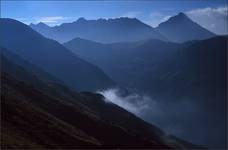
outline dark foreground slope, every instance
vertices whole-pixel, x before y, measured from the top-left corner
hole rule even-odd
[[[103,89],[111,87],[115,85],[115,84],[108,76],[104,74],[102,70],[78,57],[59,43],[53,40],[48,39],[44,37],[40,34],[33,30],[28,26],[16,20],[10,19],[1,18],[0,21],[1,28],[0,29],[1,34],[0,41],[1,46],[7,48],[12,52],[18,55],[22,58],[31,63],[34,64],[40,68],[61,80],[69,86],[75,89],[80,90],[87,90],[91,91],[99,89]]]
[[[30,149],[39,148],[77,148],[84,147],[86,148],[97,147],[100,145],[99,141],[88,135],[77,127],[70,125],[51,114],[40,108],[39,105],[33,103],[41,103],[51,106],[51,104],[58,105],[58,101],[51,98],[34,89],[30,86],[26,86],[23,82],[18,81],[13,78],[8,74],[2,73],[2,81],[1,108],[2,119],[1,130],[1,147],[4,149],[22,149],[26,148]]]
[[[132,114],[114,104],[105,102],[102,95],[85,92],[83,93],[77,93],[70,90],[66,87],[58,83],[50,83],[38,78],[28,70],[25,69],[21,66],[12,63],[6,55],[1,54],[1,121],[1,143],[2,149],[16,148],[14,149],[35,148],[109,148],[147,148],[164,149],[175,147],[182,148],[186,146],[175,140],[168,137],[159,129],[149,124]]]

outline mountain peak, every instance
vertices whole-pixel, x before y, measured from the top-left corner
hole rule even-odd
[[[214,34],[201,26],[192,20],[185,14],[182,12],[181,12],[176,15],[172,17],[170,17],[167,21],[160,23],[156,29],[159,32],[165,36],[170,40],[174,42],[183,42],[191,40],[199,40],[209,38],[214,36]]]
[[[50,27],[48,25],[42,22],[40,22],[36,25],[41,26]]]
[[[138,19],[134,18],[124,17],[114,18],[104,19],[106,18],[101,18],[93,20],[88,20],[83,17],[81,17],[75,22],[83,22],[88,21],[103,22],[113,22],[120,21],[125,22],[136,21],[140,22]]]
[[[47,25],[45,23],[41,22],[40,22],[36,25]]]
[[[87,21],[84,17],[80,17],[77,21],[78,22],[86,22]]]
[[[182,12],[180,12],[180,14],[179,12],[177,16],[186,17],[188,16],[184,13]]]
[[[172,22],[170,21],[175,22],[184,21],[188,21],[193,22],[185,13],[181,12],[176,15],[172,17],[167,21],[169,21]]]
[[[108,18],[92,19],[86,19],[81,17],[77,20],[73,22],[68,23],[64,23],[60,25],[52,27],[50,27],[50,30],[46,30],[46,28],[38,27],[34,27],[32,28],[49,38],[57,40],[62,43],[73,39],[76,37],[81,37],[81,38],[103,43],[125,42],[143,40],[150,38],[155,39],[159,39],[166,40],[166,38],[159,33],[155,31],[155,29],[148,25],[135,18],[122,17],[114,18],[106,19]]]
[[[162,28],[166,26],[179,26],[181,24],[190,24],[194,23],[187,15],[182,12],[181,12],[176,15],[171,17],[166,21],[163,22],[159,24],[157,28]]]
[[[135,18],[124,17],[120,17],[118,18],[108,19],[108,21],[115,21],[128,22],[138,22],[142,23],[142,22]]]
[[[34,26],[46,28],[48,28],[50,27],[46,24],[42,22],[37,23],[39,24],[35,24],[31,23],[29,26],[35,27]]]

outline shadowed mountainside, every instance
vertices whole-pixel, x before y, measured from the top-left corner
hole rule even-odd
[[[104,74],[102,70],[95,66],[83,60],[74,54],[56,41],[48,39],[44,37],[40,34],[33,30],[28,26],[18,21],[11,19],[5,19],[1,18],[0,21],[1,29],[0,27],[1,36],[0,40],[1,46],[9,49],[14,53],[18,55],[31,63],[36,65],[45,71],[56,77],[61,80],[69,86],[75,89],[80,90],[87,90],[91,91],[99,89],[103,89],[115,86],[115,84],[109,77]]]
[[[152,121],[157,120],[160,127],[165,128],[171,127],[183,130],[188,128],[188,131],[183,131],[180,136],[183,136],[187,139],[196,140],[194,141],[205,145],[209,145],[214,148],[226,146],[226,134],[223,132],[227,130],[226,114],[227,98],[227,87],[226,83],[227,79],[227,37],[220,36],[209,39],[190,41],[180,44],[155,40],[151,40],[136,42],[103,44],[77,38],[64,44],[67,47],[79,56],[103,69],[105,73],[114,79],[118,83],[136,91],[151,96],[153,100],[157,101],[157,107],[162,106],[159,112],[163,113],[163,109],[168,109],[165,113],[169,114],[167,119],[154,115],[152,110],[148,112],[144,117],[148,121]],[[206,136],[198,141],[198,134]],[[177,121],[172,123],[169,119]],[[178,114],[178,110],[183,113]],[[197,117],[193,117],[194,113]],[[176,127],[177,123],[180,127]]]
[[[187,142],[183,144],[164,134],[160,129],[144,121],[132,114],[114,104],[105,102],[102,95],[88,92],[78,93],[73,91],[61,84],[42,80],[28,70],[24,69],[23,65],[28,66],[24,60],[22,66],[14,64],[7,55],[7,53],[1,54],[1,82],[2,80],[1,87],[1,121],[2,131],[1,138],[2,148],[6,149],[31,148],[150,148],[159,149],[191,147],[198,147]],[[15,58],[19,60],[22,58]]]
[[[98,66],[117,83],[126,86],[132,86],[133,82],[139,78],[143,72],[154,67],[157,63],[165,59],[170,56],[178,50],[182,46],[179,44],[157,40],[149,40],[134,42],[125,42],[108,44],[104,44],[78,38],[76,38],[64,44],[67,48],[77,55],[89,62],[94,64]]]

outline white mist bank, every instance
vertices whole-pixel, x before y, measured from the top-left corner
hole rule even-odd
[[[167,135],[171,134],[191,142],[201,145],[208,145],[209,141],[214,138],[213,136],[217,137],[218,135],[217,131],[219,127],[217,127],[216,122],[211,121],[211,113],[201,107],[197,101],[187,98],[179,100],[174,101],[170,101],[169,99],[164,100],[160,100],[152,98],[151,96],[135,93],[130,94],[126,96],[121,96],[119,89],[108,89],[106,90],[96,92],[104,96],[107,103],[111,102],[123,108],[145,120],[157,126],[167,133]],[[208,131],[210,130],[212,133],[211,126],[213,126],[215,134],[210,135]],[[204,122],[201,121],[204,120]]]
[[[118,89],[110,89],[103,91],[99,91],[97,92],[101,94],[105,97],[105,101],[107,102],[111,102],[137,115],[142,115],[142,114],[146,109],[150,109],[149,108],[147,104],[150,100],[150,98],[146,96],[141,96],[137,94],[132,94],[125,97],[121,96],[119,93]]]
[[[134,93],[131,94],[126,96],[122,96],[119,91],[118,89],[107,89],[109,90],[99,91],[97,92],[101,94],[105,97],[105,101],[107,102],[111,102],[129,111],[130,112],[134,113],[134,114],[143,118],[147,112],[153,110],[152,114],[160,115],[161,111],[160,110],[157,102],[153,100],[152,99],[150,96]]]
[[[178,135],[182,137],[186,134],[185,127],[185,123],[189,122],[189,120],[195,119],[191,118],[198,113],[200,113],[200,108],[199,108],[191,101],[186,99],[181,101],[175,102],[166,101],[158,100],[155,99],[150,96],[136,93],[131,93],[130,95],[124,96],[121,95],[119,89],[109,89],[102,91],[97,91],[105,97],[105,101],[113,103],[121,107],[147,121],[161,128],[168,134],[173,134]]]

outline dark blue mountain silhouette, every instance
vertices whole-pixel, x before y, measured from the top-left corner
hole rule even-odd
[[[179,125],[188,130],[184,134],[187,139],[209,146],[213,148],[219,147],[223,148],[226,144],[226,135],[223,130],[226,130],[226,111],[227,101],[226,97],[227,93],[227,87],[226,83],[227,77],[227,37],[214,37],[204,40],[198,40],[181,43],[175,43],[156,40],[151,40],[136,42],[104,44],[77,38],[66,43],[64,45],[83,58],[88,61],[95,64],[100,67],[111,77],[120,84],[150,95],[161,104],[168,106],[167,111],[173,119],[171,120],[179,120]],[[197,117],[182,110],[184,106],[180,104],[186,102],[190,103],[187,107],[197,113]],[[158,119],[163,121],[163,127],[172,126],[170,122],[170,118],[165,119],[159,116]],[[151,118],[151,121],[155,121],[149,112],[145,117]],[[199,133],[205,137],[201,140],[197,140]],[[191,104],[197,107],[192,108]],[[202,118],[205,122],[201,122]]]
[[[124,42],[118,43],[104,44],[83,39],[79,38],[76,38],[64,44],[65,46],[77,55],[91,63],[92,63],[100,67],[107,74],[114,80],[120,84],[125,86],[129,86],[129,84],[133,84],[143,74],[145,70],[153,69],[154,65],[164,59],[175,53],[177,49],[181,47],[181,45],[176,43],[162,41],[153,39],[149,40],[134,42]]]
[[[144,40],[149,38],[166,40],[166,38],[156,31],[150,26],[143,23],[137,19],[135,18],[125,18],[121,17],[123,18],[109,19],[87,20],[83,18],[79,18],[77,21],[70,23],[64,23],[58,26],[50,27],[49,28],[45,25],[42,23],[36,24],[38,25],[31,24],[30,26],[35,30],[39,32],[45,36],[56,40],[60,42],[66,42],[73,39],[74,38],[78,37],[95,41],[103,43],[108,43],[124,41],[131,41]]]
[[[148,148],[152,149],[183,148],[201,148],[198,146],[171,136],[167,136],[158,128],[144,121],[133,114],[114,104],[105,102],[102,95],[89,92],[83,92],[79,93],[59,84],[53,84],[56,80],[52,80],[50,74],[48,81],[41,80],[44,78],[39,78],[43,71],[39,73],[37,67],[35,72],[31,67],[32,65],[18,56],[13,54],[4,48],[0,48],[2,53],[0,57],[1,59],[1,117],[2,125],[1,123],[2,133],[1,131],[2,140],[1,145],[3,149],[9,149],[14,148],[21,149],[28,148],[32,149],[41,148],[75,149],[82,148],[100,148],[104,149],[111,148]],[[52,85],[49,84],[51,80]]]
[[[194,22],[187,16],[183,13],[179,13],[179,14],[170,18],[166,21],[161,23],[156,29],[157,31],[166,37],[171,41],[176,42],[183,42],[191,40],[200,40],[209,38],[215,36],[215,34],[209,31],[198,24]]]
[[[0,19],[0,23],[1,27],[0,29],[1,35],[0,42],[1,40],[1,46],[11,50],[11,51],[33,64],[34,64],[65,82],[69,86],[75,88],[79,90],[94,90],[106,88],[114,86],[114,82],[110,78],[104,74],[102,70],[95,66],[81,59],[74,54],[56,41],[48,39],[44,37],[40,34],[33,30],[28,26],[18,21],[10,19]]]

